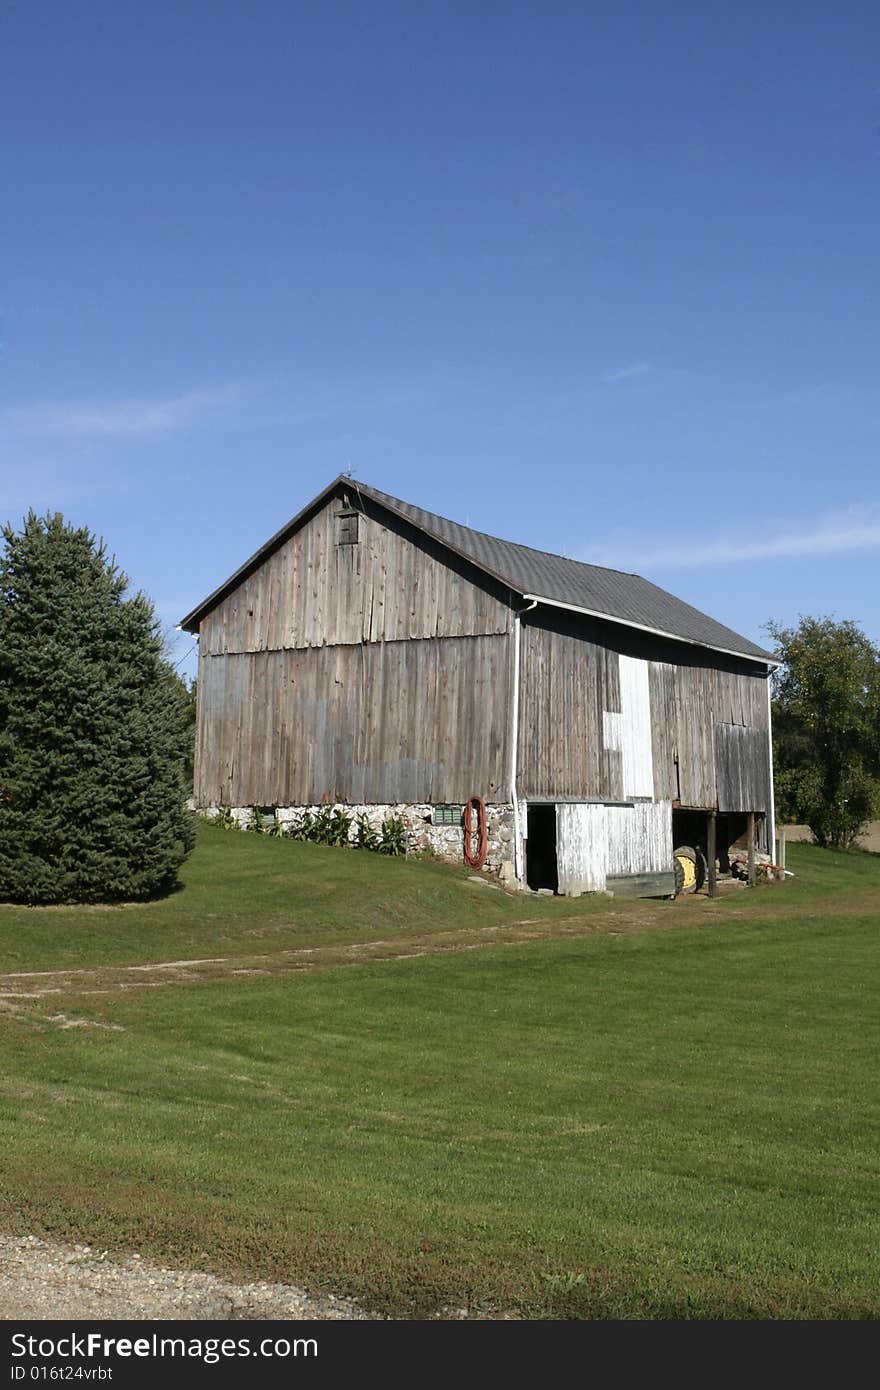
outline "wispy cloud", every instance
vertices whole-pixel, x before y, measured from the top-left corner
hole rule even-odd
[[[22,406],[8,407],[0,413],[0,432],[34,438],[73,440],[79,439],[131,437],[178,430],[196,423],[239,400],[245,389],[243,383],[233,382],[171,396],[151,398],[130,398],[112,401],[81,403],[34,402]]]
[[[880,548],[880,506],[865,506],[827,516],[808,528],[740,541],[719,538],[716,542],[698,546],[690,545],[684,540],[674,548],[632,550],[622,544],[613,550],[607,547],[603,556],[605,563],[622,563],[642,569],[690,568],[714,566],[760,559],[827,556],[860,550]],[[594,550],[589,557],[595,564],[597,556]]]
[[[653,373],[655,369],[649,362],[638,361],[605,373],[601,379],[605,382],[611,384],[633,380]]]
[[[93,443],[105,440],[143,437],[213,427],[234,418],[247,421],[249,429],[269,423],[277,427],[294,428],[326,420],[355,419],[374,414],[385,415],[422,405],[432,394],[430,381],[414,377],[387,380],[356,377],[325,380],[279,373],[209,385],[174,394],[120,397],[115,399],[65,401],[51,400],[25,402],[0,409],[0,446],[11,440],[54,444]]]

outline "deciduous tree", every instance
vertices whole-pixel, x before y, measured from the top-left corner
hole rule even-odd
[[[795,629],[768,623],[782,665],[774,678],[773,720],[775,773],[778,818],[808,824],[819,844],[849,849],[869,820],[880,813],[880,651],[854,622],[804,616]]]

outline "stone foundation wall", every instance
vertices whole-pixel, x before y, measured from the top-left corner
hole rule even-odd
[[[362,813],[377,831],[384,820],[393,817],[402,819],[406,828],[408,853],[432,852],[442,859],[459,864],[463,862],[464,838],[463,825],[433,825],[433,806],[426,804],[398,804],[383,805],[369,804],[360,805],[338,804],[338,808],[352,817],[352,840],[354,840],[354,822]],[[509,804],[487,805],[487,856],[484,870],[498,875],[502,882],[513,885],[515,881],[514,826],[513,807]],[[276,818],[283,826],[295,822],[304,811],[316,812],[327,808],[321,806],[276,808]],[[252,812],[251,807],[232,807],[232,814],[242,828],[248,825]],[[212,819],[220,813],[219,806],[200,808],[200,813]]]

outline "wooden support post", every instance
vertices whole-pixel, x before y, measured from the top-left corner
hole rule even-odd
[[[717,855],[716,843],[717,815],[715,810],[711,810],[708,814],[707,835],[707,860],[708,882],[708,897],[717,898],[716,853]]]
[[[755,835],[756,823],[754,811],[749,811],[747,818],[748,872],[748,885],[753,888],[756,883],[756,840]]]

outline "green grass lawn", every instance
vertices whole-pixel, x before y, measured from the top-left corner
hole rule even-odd
[[[183,1264],[352,1292],[374,1307],[402,1317],[459,1308],[571,1317],[878,1316],[878,948],[880,857],[790,847],[796,880],[711,903],[537,902],[473,887],[448,868],[203,830],[183,891],[161,904],[101,911],[0,909],[3,970],[115,965],[223,953],[230,966],[206,981],[136,989],[117,979],[60,979],[57,993],[30,998],[7,980],[0,1075],[3,1164],[0,1223],[7,1231],[57,1234]],[[286,973],[284,951],[369,941],[379,935],[427,953]],[[534,940],[515,935],[522,920],[533,923]],[[446,934],[463,949],[432,951]]]
[[[553,921],[563,917],[594,914],[600,905],[593,899],[572,900],[519,896],[467,884],[471,871],[455,869],[432,859],[403,860],[366,852],[330,848],[219,829],[203,822],[199,827],[198,849],[183,868],[181,890],[154,902],[111,907],[40,908],[0,906],[0,970],[28,970],[162,960],[223,954],[227,956],[357,941],[471,927],[477,913],[482,926],[500,925],[525,918]]]

